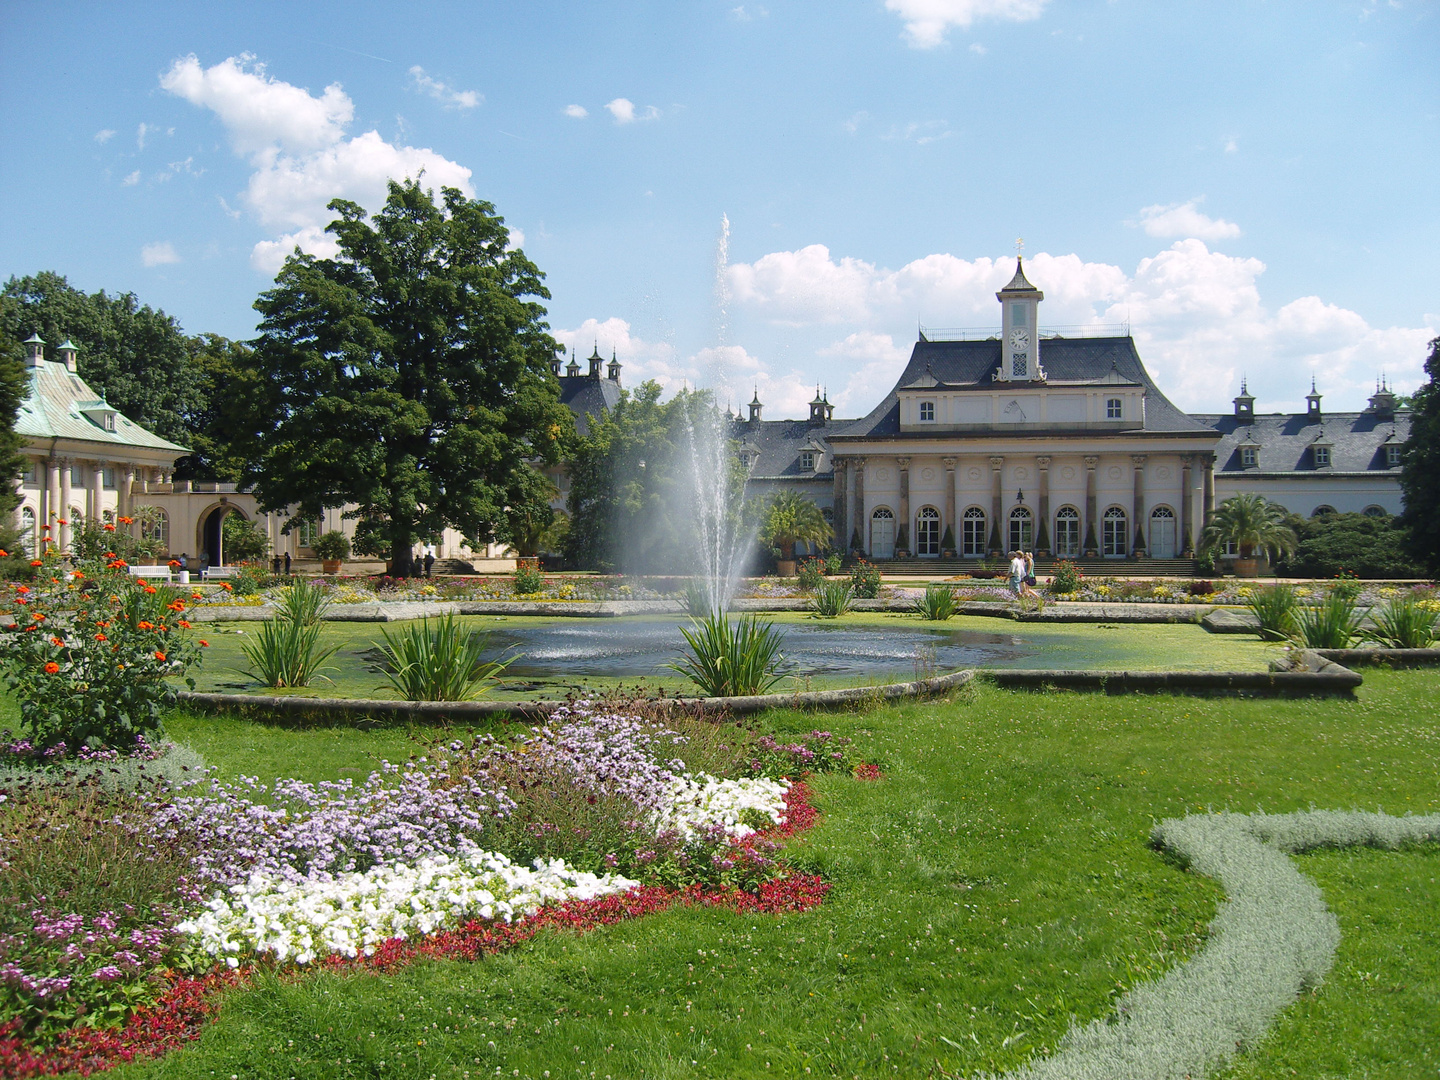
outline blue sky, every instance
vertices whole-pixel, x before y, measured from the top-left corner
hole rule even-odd
[[[11,1],[1,28],[4,144],[2,272],[59,271],[82,289],[128,290],[179,318],[187,330],[249,336],[255,299],[294,242],[324,251],[325,201],[337,194],[378,206],[386,174],[417,170],[493,202],[549,279],[551,324],[560,340],[619,352],[627,380],[728,382],[737,399],[757,384],[768,416],[801,415],[818,381],[845,415],[862,415],[885,395],[908,355],[917,328],[998,325],[994,292],[1013,272],[1014,238],[1024,236],[1029,278],[1046,293],[1041,326],[1128,322],[1159,385],[1190,410],[1226,409],[1244,373],[1261,409],[1301,406],[1313,374],[1330,407],[1360,407],[1382,369],[1402,391],[1418,385],[1428,340],[1440,332],[1440,9],[1434,2],[1066,2],[1062,0],[862,0],[632,3],[52,4]],[[728,259],[716,267],[723,218],[728,221]]]

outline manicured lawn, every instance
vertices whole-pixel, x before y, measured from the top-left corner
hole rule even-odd
[[[1370,672],[1359,701],[1292,702],[1024,693],[983,687],[948,700],[847,715],[768,714],[759,721],[768,729],[799,732],[818,725],[852,736],[887,772],[879,784],[826,775],[814,781],[823,822],[789,844],[791,861],[827,875],[835,886],[823,907],[804,915],[759,918],[712,910],[676,910],[580,936],[555,933],[480,963],[426,962],[389,975],[327,974],[263,982],[229,998],[219,1020],[189,1049],[117,1072],[122,1077],[435,1077],[489,1076],[572,1077],[927,1076],[1007,1069],[1053,1048],[1072,1020],[1106,1015],[1115,994],[1174,965],[1197,948],[1220,895],[1215,887],[1154,854],[1145,842],[1155,819],[1207,809],[1287,811],[1311,806],[1423,812],[1440,811],[1440,675]],[[1234,1068],[1234,1077],[1413,1077],[1436,1074],[1434,1017],[1440,1014],[1440,851],[1329,852],[1296,860],[1320,883],[1344,934],[1332,977],[1285,1013],[1273,1035]],[[232,720],[177,718],[171,729],[227,773],[351,776],[374,755],[408,753],[404,730],[285,729]]]

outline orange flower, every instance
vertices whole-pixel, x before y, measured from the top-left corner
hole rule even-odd
[[[44,667],[45,673],[52,674],[58,673],[60,669],[58,663],[53,661],[45,664]]]
[[[132,524],[134,520],[132,517],[122,516],[117,520],[122,524]]]
[[[198,601],[203,599],[203,595],[197,592],[192,592],[191,600]]]
[[[16,585],[14,587],[16,592],[20,594],[25,594],[31,591],[29,587],[24,585]]]
[[[103,642],[109,639],[107,637],[104,633],[97,633],[94,638],[96,641]]]
[[[9,553],[3,549],[0,549],[0,558],[9,557]]]
[[[116,525],[109,523],[105,523],[103,526],[103,530],[112,532],[116,530]]]
[[[178,612],[182,612],[185,606],[183,602],[179,600],[177,600],[167,605],[167,609]]]
[[[30,565],[33,567],[38,567],[43,565],[43,560],[36,559],[31,561]]]
[[[59,647],[63,647],[63,640],[57,637],[52,637],[52,642],[55,646]]]
[[[58,524],[63,525],[68,525],[69,523],[67,519],[58,519]]]
[[[145,630],[154,629],[154,624],[148,621],[141,621],[136,624],[139,629]]]
[[[156,588],[152,586],[146,585],[144,588],[144,592],[147,594],[153,594],[157,592]]]
[[[72,571],[73,578],[77,579],[81,579],[85,576],[83,572],[79,570]]]
[[[191,623],[186,620],[182,619],[178,621],[178,626],[183,629],[191,629]]]
[[[33,613],[31,617],[37,622],[42,621],[46,618],[46,614],[37,612],[38,613]]]
[[[43,524],[42,527],[43,531],[50,531],[51,527],[49,524]]]
[[[204,648],[208,648],[209,644],[207,640],[200,639],[198,643],[200,647]]]
[[[178,560],[170,560],[167,565],[171,568],[177,568],[181,565]]]
[[[225,591],[229,592],[233,592],[233,588],[230,584],[221,582],[221,586]]]
[[[162,662],[166,661],[166,656],[164,652],[157,650],[154,655],[157,660]]]

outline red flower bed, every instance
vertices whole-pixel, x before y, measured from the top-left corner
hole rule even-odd
[[[746,913],[776,915],[809,910],[821,904],[831,885],[816,876],[791,874],[762,883],[756,894],[734,889],[715,890],[696,885],[682,890],[646,885],[629,891],[544,909],[514,924],[473,919],[461,927],[416,939],[392,939],[377,947],[373,956],[351,959],[333,954],[314,965],[332,969],[360,967],[383,971],[401,966],[418,957],[472,960],[521,944],[548,928],[580,932],[684,904],[723,907]],[[141,1058],[158,1056],[198,1037],[205,1023],[219,1010],[219,991],[246,985],[247,973],[219,967],[199,979],[167,974],[170,985],[154,1004],[136,1011],[121,1029],[72,1028],[52,1047],[38,1051],[14,1034],[18,1021],[0,1027],[0,1077],[30,1078],[73,1072],[86,1076]],[[752,835],[773,840],[810,828],[818,815],[805,782],[795,782],[786,794],[786,823]]]

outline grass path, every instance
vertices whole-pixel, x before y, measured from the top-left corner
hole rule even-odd
[[[426,962],[390,976],[321,974],[236,993],[198,1044],[161,1061],[121,1069],[119,1077],[445,1077],[482,1076],[584,1077],[937,1076],[1006,1069],[1052,1047],[1072,1020],[1106,1015],[1115,995],[1193,953],[1218,899],[1216,888],[1150,852],[1145,841],[1154,820],[1210,808],[1280,812],[1316,806],[1440,811],[1440,678],[1431,673],[1369,674],[1359,702],[1275,702],[1008,692],[989,687],[953,699],[844,716],[769,715],[764,722],[783,731],[822,725],[852,736],[888,773],[878,785],[822,776],[814,785],[825,819],[791,844],[791,859],[835,882],[828,903],[806,915],[767,919],[716,911],[674,911],[578,937],[555,933],[484,963]],[[1433,1017],[1440,1014],[1440,853],[1348,851],[1301,857],[1340,919],[1343,935],[1333,976],[1285,1013],[1272,1037],[1232,1068],[1232,1077],[1411,1077],[1436,1073]],[[178,717],[172,730],[226,772],[354,775],[371,754],[405,751],[403,731],[286,730],[229,721]]]

